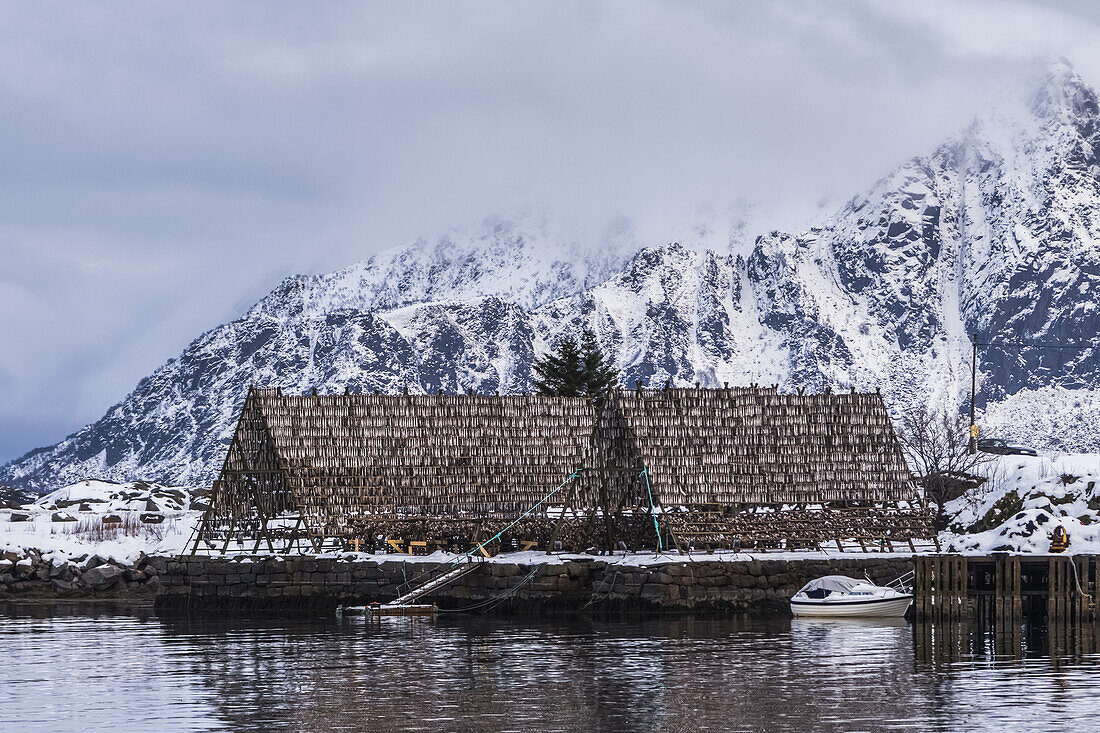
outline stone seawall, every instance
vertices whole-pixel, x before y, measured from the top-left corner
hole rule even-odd
[[[864,576],[883,584],[913,569],[911,558],[862,556],[851,558],[735,561],[675,560],[662,564],[626,565],[599,559],[562,561],[549,556],[546,564],[487,563],[423,600],[437,604],[441,609],[548,616],[591,615],[595,616],[673,613],[727,613],[784,604],[806,581],[828,574]],[[392,601],[423,573],[443,567],[432,563],[295,557],[242,560],[199,558],[150,558],[159,578],[157,610],[189,612],[277,612],[329,611],[338,606]]]

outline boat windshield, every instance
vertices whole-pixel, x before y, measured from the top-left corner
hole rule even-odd
[[[809,595],[813,591],[821,591],[849,593],[859,586],[863,586],[863,590],[867,590],[869,585],[866,580],[859,580],[845,576],[833,575],[816,579],[806,584],[799,592]],[[812,597],[825,597],[828,593],[820,594],[816,592]]]

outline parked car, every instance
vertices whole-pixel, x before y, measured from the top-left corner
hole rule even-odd
[[[1034,449],[1018,446],[1010,445],[1006,441],[998,439],[982,439],[977,441],[977,449],[983,452],[1000,455],[1014,455],[1037,456],[1038,454]]]

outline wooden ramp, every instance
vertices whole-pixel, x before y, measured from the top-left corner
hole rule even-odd
[[[404,605],[386,604],[379,604],[375,603],[368,606],[341,606],[337,608],[337,617],[356,616],[374,617],[379,616],[412,616],[435,615],[439,609],[433,604],[408,604]]]
[[[421,598],[477,570],[482,566],[482,562],[476,560],[472,556],[465,558],[464,562],[446,571],[442,574],[431,577],[396,599],[387,606],[395,607],[408,605]]]

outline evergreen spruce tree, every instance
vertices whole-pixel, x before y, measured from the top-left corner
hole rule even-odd
[[[565,336],[558,342],[556,350],[535,361],[532,366],[535,389],[539,394],[572,397],[589,397],[601,405],[608,392],[618,386],[618,376],[616,370],[610,365],[600,347],[594,333],[588,329],[584,329],[579,343],[572,337]]]
[[[582,333],[579,347],[582,364],[582,371],[584,386],[584,393],[591,398],[597,405],[601,405],[610,391],[619,387],[618,371],[611,365],[600,347],[594,332],[586,328]]]
[[[558,342],[556,351],[548,354],[544,358],[536,359],[532,366],[535,390],[542,395],[573,397],[586,396],[585,387],[582,376],[583,364],[580,351],[576,340],[569,336],[564,336]]]

